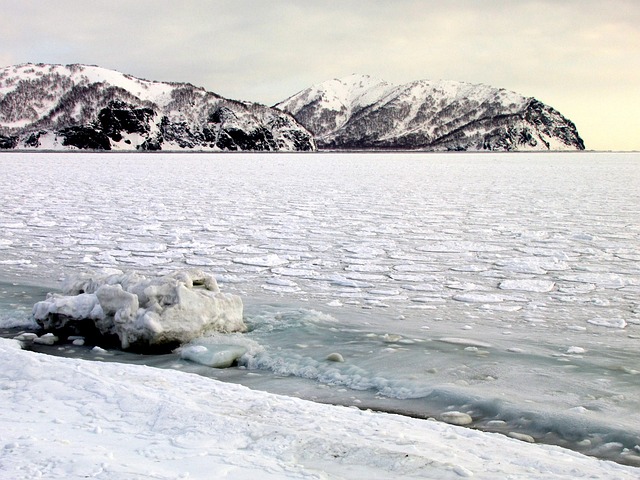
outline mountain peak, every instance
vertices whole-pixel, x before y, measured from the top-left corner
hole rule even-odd
[[[103,149],[133,150],[137,149],[210,150],[314,150],[315,145],[311,135],[288,114],[259,104],[229,100],[188,83],[171,83],[150,81],[97,66],[87,65],[21,64],[0,69],[0,148]]]
[[[344,126],[354,113],[374,103],[396,87],[386,81],[376,79],[368,75],[354,74],[345,77],[332,79],[312,86],[304,90],[284,101],[274,107],[301,117],[299,121],[307,124],[306,128],[316,135],[321,137]],[[311,105],[312,111],[307,114],[306,109]],[[316,111],[322,110],[322,114],[315,116]]]
[[[445,80],[418,80],[401,85],[396,85],[364,75],[356,74],[320,83],[300,92],[275,106],[291,114],[315,136],[319,148],[336,149],[456,150],[582,150],[584,146],[574,124],[553,109],[532,98],[510,91],[485,85]]]

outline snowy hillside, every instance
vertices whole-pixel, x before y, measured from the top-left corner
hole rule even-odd
[[[153,82],[95,66],[67,65],[24,64],[0,69],[0,148],[96,149],[101,150],[280,150],[291,151],[316,149],[311,135],[287,114],[259,104],[229,100],[190,84]]]
[[[489,86],[450,81],[417,81],[398,86],[363,75],[352,75],[342,79],[335,79],[313,86],[276,105],[276,107],[291,114],[315,135],[319,148],[332,149],[473,150],[581,150],[585,148],[574,124],[552,108],[530,97]]]

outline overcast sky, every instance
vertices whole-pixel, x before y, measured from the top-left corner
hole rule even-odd
[[[90,63],[152,80],[186,81],[230,98],[273,104],[313,84],[354,73],[368,74],[397,84],[422,79],[446,79],[488,84],[538,98],[574,121],[589,150],[640,150],[640,0],[283,0],[0,0],[3,21],[0,31],[0,66],[24,63]]]

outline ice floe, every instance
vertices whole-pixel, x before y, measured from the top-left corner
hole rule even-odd
[[[236,257],[232,259],[234,263],[260,267],[275,267],[289,263],[288,260],[281,257],[276,254],[269,254],[269,255],[257,257]]]
[[[592,318],[586,321],[590,324],[603,327],[621,329],[625,328],[627,326],[627,322],[621,318]]]
[[[531,292],[537,292],[542,293],[552,291],[555,285],[555,282],[550,280],[522,279],[511,279],[507,280],[503,280],[499,285],[499,288],[505,290],[519,290]]]

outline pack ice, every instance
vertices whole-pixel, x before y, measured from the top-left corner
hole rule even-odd
[[[228,333],[247,330],[243,320],[243,306],[241,298],[237,295],[222,293],[213,277],[202,270],[181,270],[166,276],[149,278],[134,272],[102,275],[98,274],[82,274],[67,280],[63,286],[63,293],[48,293],[46,300],[35,303],[32,313],[34,320],[46,330],[76,329],[85,331],[94,325],[101,336],[117,336],[123,349],[146,350],[174,346],[188,342],[209,332],[215,331]]]

